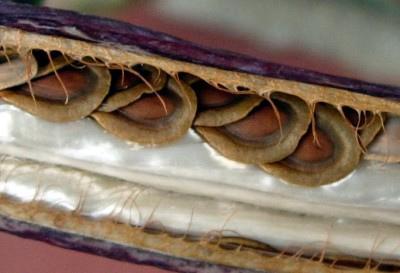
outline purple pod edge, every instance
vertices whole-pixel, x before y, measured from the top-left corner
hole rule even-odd
[[[372,83],[343,77],[335,76],[304,69],[258,60],[258,59],[224,50],[207,48],[169,35],[126,23],[96,16],[82,15],[75,12],[8,2],[0,2],[0,26],[10,27],[40,34],[58,36],[95,43],[122,46],[128,51],[159,55],[177,60],[234,71],[247,73],[280,79],[289,80],[344,89],[362,94],[396,100],[400,100],[400,87]],[[85,35],[75,35],[67,29],[73,29]]]
[[[108,241],[92,238],[30,223],[13,219],[6,216],[0,215],[0,230],[22,237],[41,241],[64,248],[75,250],[124,261],[140,264],[151,265],[168,270],[185,273],[256,273],[260,271],[242,269],[182,258],[142,249],[135,248],[130,246],[119,244]]]

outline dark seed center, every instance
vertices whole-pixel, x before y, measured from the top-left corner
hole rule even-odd
[[[359,113],[355,110],[351,108],[347,107],[343,107],[343,112],[348,121],[355,127],[361,128],[368,124],[371,121],[372,117],[371,113],[369,112],[363,113]]]
[[[117,71],[112,71],[112,91],[116,91],[123,90],[138,84],[141,82],[140,78],[132,73],[126,71],[123,73],[119,70],[115,70]]]
[[[136,121],[147,120],[154,120],[163,118],[167,117],[171,115],[175,109],[175,105],[173,101],[169,96],[165,95],[159,95],[159,98],[155,95],[149,95],[142,98],[132,103],[127,106],[120,109],[119,110],[122,114],[131,119]]]
[[[280,130],[280,126],[284,126],[288,120],[288,116],[285,112],[278,110],[279,114],[280,124],[277,116],[271,105],[265,105],[259,108],[258,108],[252,112],[244,118],[236,122],[226,125],[225,129],[232,134],[242,139],[252,141],[260,141],[267,136]]]
[[[83,93],[88,86],[88,82],[89,80],[86,74],[81,71],[74,70],[70,69],[65,69],[58,72],[61,81],[57,78],[55,74],[40,78],[36,80],[32,81],[32,86],[34,95],[43,98],[51,100],[62,101],[66,99],[66,91],[68,94],[69,99],[76,97]],[[25,92],[31,92],[28,85],[24,85],[21,89]],[[61,83],[61,82],[65,85],[65,90]]]
[[[310,163],[323,161],[329,158],[333,155],[334,149],[334,145],[332,141],[327,134],[322,131],[323,130],[316,129],[316,136],[318,140],[317,142],[315,138],[311,130],[310,130],[304,135],[294,153],[289,157],[294,160],[299,161],[310,162]]]
[[[214,87],[207,84],[207,83],[201,82],[203,83],[195,84],[194,88],[196,91],[197,99],[198,97],[199,106],[205,108],[219,107],[225,105],[226,105],[234,101],[237,97],[236,95],[227,92],[221,91]]]

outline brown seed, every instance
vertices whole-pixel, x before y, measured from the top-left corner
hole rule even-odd
[[[205,108],[219,107],[230,103],[237,99],[237,96],[233,94],[227,92],[221,91],[218,89],[204,82],[199,82],[195,84],[194,83],[193,87],[196,91],[196,93],[200,107]]]
[[[296,148],[298,143],[307,130],[311,119],[308,113],[308,107],[302,100],[290,95],[276,93],[271,96],[280,115],[281,123],[281,128],[272,106],[264,98],[264,103],[253,111],[249,115],[238,122],[220,127],[200,126],[195,127],[196,130],[210,145],[227,158],[241,162],[259,164],[265,162],[273,162],[281,160],[293,153]]]
[[[326,133],[319,129],[316,129],[315,136],[310,129],[305,136],[301,139],[298,146],[295,151],[288,159],[296,161],[316,162],[325,160],[329,158],[333,155],[334,149],[334,145],[332,141]]]
[[[28,85],[23,86],[20,90],[30,95],[32,91],[35,96],[42,98],[50,100],[59,101],[65,101],[67,97],[67,93],[70,100],[86,92],[88,90],[84,89],[88,86],[90,78],[89,80],[83,72],[69,68],[57,72],[60,80],[59,80],[55,74],[52,74],[32,81],[32,90],[30,90]],[[65,90],[60,81],[65,85]]]
[[[244,96],[239,96],[242,98],[235,99],[232,103],[228,104],[218,107],[206,109],[198,113],[194,124],[197,126],[204,126],[219,127],[239,120],[245,117],[257,106],[264,100],[262,97],[253,95],[246,95]]]
[[[308,133],[304,136],[293,154],[279,162],[264,164],[260,165],[262,169],[290,183],[306,186],[318,186],[331,183],[337,181],[350,174],[357,166],[361,156],[361,149],[354,129],[344,117],[335,109],[329,105],[321,104],[316,107],[316,133],[320,146],[314,142],[314,136],[310,127]]]
[[[284,126],[286,123],[288,118],[287,114],[282,111],[279,111],[279,115],[280,123],[278,118],[271,105],[264,105],[256,109],[243,119],[225,126],[226,130],[233,135],[238,137],[244,140],[255,141],[259,141],[271,134],[279,130],[280,126]]]
[[[155,95],[150,95],[141,98],[127,106],[117,110],[127,117],[131,119],[136,121],[147,120],[152,120],[159,119],[167,117],[173,113],[175,106],[173,100],[169,97],[165,95],[159,95],[159,97]]]
[[[194,91],[186,84],[170,78],[165,88],[160,92],[161,100],[154,94],[144,95],[127,107],[122,108],[121,110],[109,112],[98,111],[92,114],[92,117],[106,130],[112,134],[122,139],[135,142],[144,145],[158,145],[171,142],[181,138],[185,135],[191,126],[196,112],[197,103]],[[161,101],[164,101],[164,107]]]
[[[89,115],[96,109],[97,109],[109,91],[111,79],[108,69],[101,67],[88,67],[75,70],[71,67],[63,69],[58,73],[69,94],[68,102],[63,89],[54,74],[46,76],[32,81],[33,91],[35,94],[35,100],[33,100],[28,84],[10,89],[2,91],[2,99],[7,102],[16,106],[34,115],[49,121],[58,122],[67,122],[81,119]]]

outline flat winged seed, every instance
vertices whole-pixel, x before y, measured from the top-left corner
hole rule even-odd
[[[274,162],[283,159],[292,153],[295,149],[300,139],[306,132],[311,119],[307,105],[301,100],[293,96],[279,93],[275,93],[271,96],[274,106],[267,102],[266,100],[245,117],[240,120],[218,127],[195,126],[195,129],[210,145],[223,155],[230,159],[246,163],[252,163],[259,164],[262,162]]]
[[[167,77],[166,73],[151,66],[143,65],[138,73],[139,73],[148,81],[146,83],[136,75],[128,71],[116,70],[111,71],[113,78],[110,93],[99,109],[98,111],[111,112],[127,105],[138,99],[144,94],[160,91],[167,83]]]
[[[223,91],[220,90],[202,81],[197,81],[191,86],[195,91],[198,98],[199,106],[198,113],[195,120],[194,125],[199,126],[221,126],[239,120],[243,118],[264,100],[262,97],[255,95],[238,95]]]
[[[107,131],[116,136],[122,139],[145,145],[154,145],[168,143],[179,139],[185,135],[191,126],[196,112],[197,103],[195,95],[191,87],[182,82],[178,82],[172,78],[168,80],[167,87],[156,93],[143,95],[141,98],[126,106],[110,113],[102,112],[99,111],[92,114],[93,118]]]
[[[38,66],[36,60],[29,54],[24,55],[20,55],[16,53],[4,52],[0,52],[0,90],[6,89],[12,87],[22,84],[30,80],[36,75],[38,70]]]
[[[354,129],[337,110],[328,105],[318,105],[315,112],[316,118],[316,129],[313,131],[311,126],[306,134],[304,135],[294,153],[282,161],[275,163],[262,164],[261,168],[271,174],[281,178],[287,182],[304,186],[318,186],[331,183],[339,180],[350,174],[358,165],[361,155],[361,149],[358,143],[356,134]]]
[[[72,67],[66,67],[53,74],[41,77],[31,82],[32,88],[26,84],[12,89],[8,89],[3,92],[2,97],[5,101],[18,107],[34,115],[53,122],[67,122],[81,119],[91,114],[101,103],[105,97],[110,87],[111,77],[109,72],[106,68],[100,67],[87,67],[83,69],[75,69]]]

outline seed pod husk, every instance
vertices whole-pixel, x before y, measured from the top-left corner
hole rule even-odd
[[[319,186],[331,183],[339,180],[350,174],[357,166],[361,156],[361,149],[358,143],[357,137],[353,128],[337,110],[330,106],[326,105],[318,105],[316,108],[316,129],[315,131],[310,127],[307,133],[300,142],[294,153],[282,161],[276,163],[262,164],[261,168],[271,174],[281,178],[287,182],[304,186]]]
[[[222,127],[216,127],[196,126],[195,129],[208,143],[220,153],[226,157],[240,162],[260,164],[262,162],[274,162],[283,159],[292,153],[296,147],[299,140],[307,130],[311,117],[307,106],[304,102],[291,95],[274,93],[271,97],[279,113],[279,119],[271,104],[266,102],[243,119],[226,125]],[[263,121],[259,121],[257,116],[268,119]],[[261,129],[261,133],[256,132]],[[264,129],[261,124],[264,123]]]
[[[20,108],[34,115],[53,122],[67,122],[81,119],[91,114],[101,103],[109,90],[111,78],[108,70],[103,67],[88,67],[78,70],[71,67],[66,67],[53,74],[41,77],[31,81],[31,87],[27,84],[14,88],[5,90],[2,93],[3,100]]]

